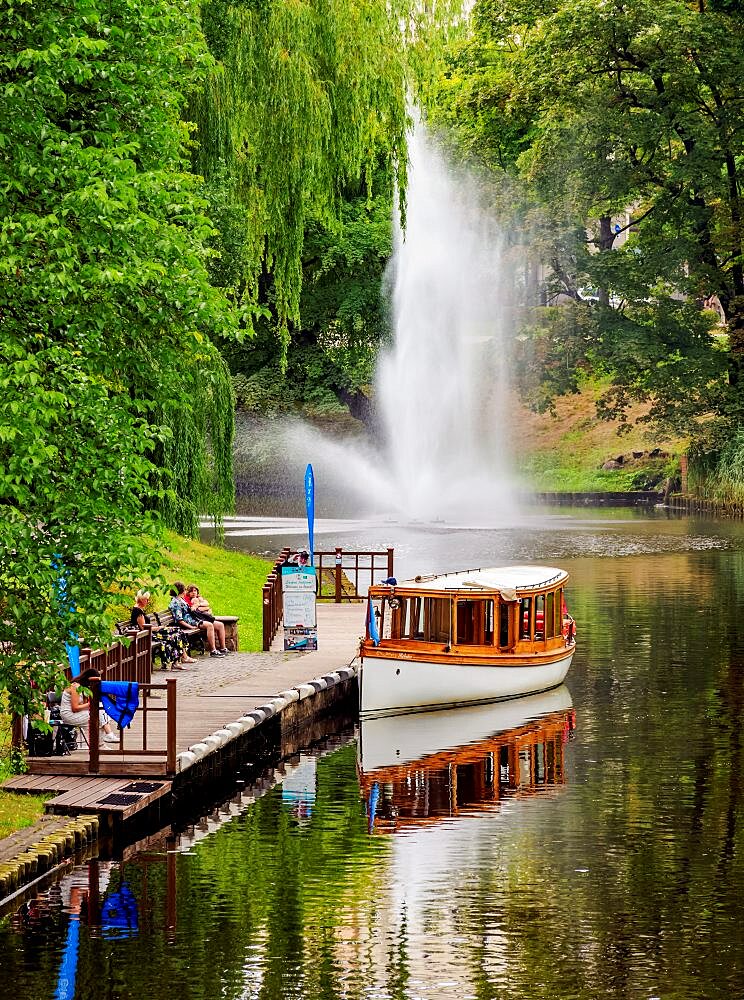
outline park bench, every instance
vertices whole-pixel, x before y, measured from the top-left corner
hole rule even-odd
[[[233,652],[237,652],[239,643],[238,630],[239,616],[215,615],[215,620],[223,623],[225,627],[226,645]],[[188,637],[190,651],[207,652],[206,636],[202,633],[194,633]],[[162,612],[157,612],[155,616],[161,626],[174,625],[173,616],[169,610]]]
[[[202,632],[194,633],[184,633],[184,637],[188,644],[189,654],[193,651],[204,653],[207,647],[206,642],[206,638]],[[174,627],[175,621],[172,612],[167,611],[153,613],[161,627]]]
[[[155,612],[149,614],[149,624],[154,629],[161,627],[172,627],[175,623],[171,611]],[[206,649],[206,641],[202,633],[196,633],[188,634],[184,633],[184,637],[187,641],[189,652],[196,651],[203,653]],[[133,636],[137,634],[137,629],[132,627],[130,621],[121,621],[116,623],[117,632],[123,636]],[[156,656],[160,659],[162,667],[164,665],[162,643],[153,635],[152,644],[152,650],[153,660]]]
[[[226,645],[232,652],[237,652],[239,640],[238,635],[238,616],[216,615],[216,620],[220,621],[225,625],[226,639]],[[189,652],[205,653],[207,649],[206,635],[202,632],[188,634],[184,633],[188,643]],[[172,612],[166,610],[149,614],[150,624],[154,629],[160,627],[170,627],[175,624]],[[129,621],[121,621],[116,623],[117,634],[124,636],[132,636],[137,634],[137,630],[132,627]],[[163,664],[163,659],[160,641],[153,637],[152,644],[152,651],[153,657],[158,656]]]

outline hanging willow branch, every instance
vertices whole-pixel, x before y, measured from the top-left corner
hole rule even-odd
[[[195,169],[209,181],[227,171],[234,196],[244,208],[246,249],[241,294],[248,313],[246,323],[250,332],[250,313],[260,310],[262,287],[270,278],[272,314],[286,355],[290,327],[299,323],[303,238],[309,217],[331,226],[337,222],[342,188],[370,180],[374,168],[384,161],[396,173],[401,197],[405,190],[408,68],[405,48],[414,23],[419,31],[423,15],[404,0],[268,0],[246,4],[209,0],[202,6],[202,23],[209,47],[218,62],[191,110],[198,127],[199,145],[195,155]]]

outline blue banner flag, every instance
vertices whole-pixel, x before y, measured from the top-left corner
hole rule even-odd
[[[369,635],[375,646],[379,645],[380,639],[373,603],[370,600],[369,609]]]
[[[68,571],[65,567],[61,556],[57,554],[52,558],[52,566],[59,574],[54,586],[54,591],[59,615],[64,618],[76,610],[69,597],[67,588],[68,578]],[[80,673],[80,650],[75,633],[70,632],[69,639],[65,644],[68,660],[73,677]]]
[[[309,549],[310,565],[314,565],[314,475],[312,465],[308,464],[306,469],[305,478],[305,493],[308,529]]]

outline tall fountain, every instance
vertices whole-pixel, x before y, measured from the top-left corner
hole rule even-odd
[[[509,277],[501,233],[474,178],[450,164],[420,122],[411,135],[406,229],[397,226],[394,257],[391,266],[394,330],[394,344],[380,359],[377,378],[377,407],[384,437],[381,449],[389,478],[390,504],[409,517],[422,520],[501,516],[512,507],[512,494],[508,400]]]
[[[376,429],[372,441],[336,441],[298,421],[285,426],[279,451],[287,484],[301,482],[307,460],[313,463],[325,495],[335,494],[335,508],[362,514],[382,514],[407,521],[500,524],[512,510],[508,376],[509,339],[512,331],[509,289],[511,285],[503,238],[478,181],[450,163],[419,121],[410,136],[406,226],[396,225],[395,246],[386,284],[392,303],[393,341],[380,357],[376,381]]]

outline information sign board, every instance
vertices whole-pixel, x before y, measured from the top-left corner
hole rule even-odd
[[[282,567],[284,645],[285,650],[304,650],[317,649],[316,588],[316,575],[314,567],[289,564]]]

